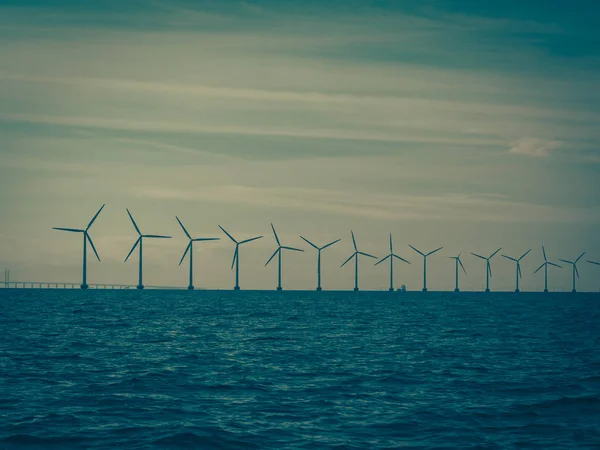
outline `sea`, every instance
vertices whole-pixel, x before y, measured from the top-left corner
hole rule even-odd
[[[570,293],[302,292],[164,291],[0,289],[0,449],[474,449],[600,449],[600,294]]]

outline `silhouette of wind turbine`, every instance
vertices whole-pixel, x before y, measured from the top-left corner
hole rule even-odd
[[[93,217],[85,229],[81,229],[63,228],[55,227],[52,229],[63,231],[79,233],[83,233],[83,269],[82,278],[81,289],[88,289],[87,278],[87,242],[89,242],[99,262],[100,259],[90,235],[89,234],[89,230],[92,225],[95,221],[98,216],[103,209],[105,205],[103,204],[96,214]]]
[[[520,265],[520,261],[531,251],[531,249],[526,252],[519,258],[518,259],[504,255],[501,255],[504,257],[512,261],[516,262],[516,285],[515,292],[520,292],[519,287],[519,279],[522,278],[522,274]]]
[[[487,258],[483,256],[474,253],[470,253],[473,255],[477,257],[486,261],[486,288],[485,292],[490,292],[489,285],[489,279],[492,275],[491,265],[490,262],[491,258],[497,254],[501,249],[502,248],[499,248]]]
[[[586,252],[584,252],[574,261],[567,261],[569,260],[559,259],[559,260],[565,263],[573,265],[572,266],[572,292],[575,293],[576,291],[576,276],[578,280],[579,279],[579,275],[578,270],[576,265],[579,260],[584,256]]]
[[[452,256],[448,258],[456,260],[455,261],[455,292],[459,292],[459,264],[466,276],[467,273],[462,262],[460,258],[461,254],[460,252],[457,256]]]
[[[235,283],[234,290],[240,290],[239,281],[239,246],[258,239],[260,239],[264,236],[259,236],[244,240],[239,242],[229,233],[221,226],[219,224],[219,227],[230,239],[232,241],[236,244],[231,267],[232,271],[235,265]]]
[[[389,290],[390,292],[394,291],[393,274],[394,274],[393,269],[393,265],[394,257],[408,264],[411,264],[410,261],[404,259],[393,253],[393,247],[392,236],[391,232],[389,237],[390,249],[390,254],[389,254],[375,263],[375,267],[389,258],[390,262],[390,285]]]
[[[276,289],[280,292],[282,289],[282,256],[283,250],[287,250],[300,252],[304,252],[304,250],[296,248],[286,246],[282,246],[279,239],[274,227],[272,223],[271,225],[274,236],[277,243],[278,247],[266,263],[265,265],[266,267],[277,254],[278,256],[278,285]]]
[[[426,272],[427,266],[426,262],[426,258],[431,255],[442,249],[444,247],[441,247],[426,254],[423,253],[417,249],[413,246],[409,244],[409,248],[410,247],[424,258],[423,273],[424,273],[423,278],[423,292],[427,292],[427,285],[426,280],[427,282]]]
[[[345,266],[353,257],[355,260],[355,284],[354,291],[359,291],[358,282],[358,263],[359,259],[357,258],[361,255],[376,259],[378,257],[362,252],[358,251],[357,245],[353,231],[351,230],[352,239],[355,252],[339,267]]]
[[[302,236],[300,236],[303,240],[316,249],[318,253],[317,262],[317,286],[316,291],[322,291],[321,282],[321,251],[333,245],[342,239],[338,239],[327,244],[321,247],[319,247],[307,239]]]
[[[155,235],[143,235],[140,230],[135,221],[132,215],[128,209],[126,210],[133,224],[135,229],[138,234],[138,238],[135,242],[129,253],[125,259],[125,263],[127,261],[135,249],[135,248],[139,246],[139,273],[138,284],[137,289],[140,290],[144,289],[143,280],[143,238],[151,238],[166,239],[171,238],[171,236]]]
[[[190,264],[189,269],[189,281],[188,290],[194,290],[193,279],[193,242],[209,241],[220,240],[220,238],[192,238],[184,226],[180,219],[176,216],[178,222],[185,234],[189,238],[189,243],[187,246],[179,263],[180,266],[189,250],[189,260]]]
[[[558,265],[547,260],[547,257],[544,246],[542,246],[542,250],[544,259],[544,263],[534,272],[534,274],[536,273],[544,267],[545,277],[544,292],[548,292],[548,266],[550,265],[558,268],[562,268],[562,266]]]

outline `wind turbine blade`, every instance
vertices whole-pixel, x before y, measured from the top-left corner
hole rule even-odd
[[[176,218],[179,224],[187,237],[191,240],[192,238],[191,236],[186,229],[179,218],[176,215]]]
[[[79,229],[65,228],[53,227],[54,230],[58,230],[62,231],[73,232],[81,233],[85,232],[85,230]]]
[[[281,244],[275,229],[273,224],[271,222],[271,225],[274,235],[276,241],[278,246],[281,246]]]
[[[271,261],[278,253],[279,252],[281,251],[281,247],[280,247],[275,250],[275,251],[266,263],[265,266],[267,266]]]
[[[466,270],[461,260],[460,259],[459,257],[458,259],[457,259],[464,273],[467,274]]]
[[[295,251],[300,252],[304,252],[304,250],[296,248],[284,246],[283,246],[280,248],[287,250]]]
[[[232,235],[227,232],[222,226],[218,225],[221,230],[235,243],[238,244],[238,242],[234,239]]]
[[[576,263],[584,256],[586,252],[584,252],[575,260],[575,264]]]
[[[492,253],[488,259],[490,259],[498,253],[501,249],[500,247],[499,249],[497,249],[493,254]]]
[[[260,239],[264,236],[259,236],[255,237],[241,241],[242,242],[239,242],[240,245],[243,244],[259,239]]]
[[[99,262],[101,261],[97,251],[93,242],[90,235],[87,233],[86,232],[86,237],[91,246],[93,251]]]
[[[356,252],[352,254],[340,267],[343,267],[358,253]]]
[[[491,265],[488,260],[487,267],[489,274],[489,276],[492,277],[492,272]]]
[[[577,277],[578,279],[580,278],[578,270],[576,265],[574,265],[574,269]]]
[[[517,259],[504,255],[500,255],[503,257],[505,257],[505,258],[513,261],[517,261]]]
[[[359,251],[357,249],[357,246],[354,234],[352,230],[351,229],[351,233],[353,244],[355,251]]]
[[[556,264],[551,262],[547,262],[547,264],[560,268],[562,268],[562,266]]]
[[[517,264],[517,269],[519,277],[522,278],[522,274],[520,264]]]
[[[543,255],[545,262],[547,262],[547,258],[544,246],[542,246]]]
[[[143,235],[143,237],[148,238],[156,238],[167,239],[172,238],[171,236],[159,235]]]
[[[356,252],[360,255],[366,256],[372,258],[377,259],[377,257],[367,253],[361,252]]]
[[[408,264],[411,264],[410,261],[407,260],[395,254],[392,254],[392,257],[394,257]]]
[[[471,253],[472,255],[484,260],[486,260],[488,259],[480,255],[473,253]]]
[[[545,264],[553,264],[551,263],[546,262],[542,264],[539,268],[534,271],[534,274],[538,272],[540,270],[545,266],[547,265]]]
[[[307,239],[302,236],[300,236],[301,238],[302,239],[314,248],[318,250],[319,250],[319,247],[318,247]]]
[[[443,248],[444,247],[439,247],[441,248],[437,248],[437,249],[430,252],[425,256],[429,256],[437,252]]]
[[[595,262],[590,260],[587,260],[587,262],[592,264],[599,265],[600,265],[600,264],[599,262]]]
[[[179,263],[179,265],[181,265],[184,259],[188,252],[191,248],[192,244],[192,242],[189,242],[183,254]]]
[[[129,210],[126,207],[126,210],[139,236],[143,235],[142,234],[133,217]]]
[[[207,241],[211,241],[220,240],[220,238],[195,238],[191,240],[195,242]]]
[[[233,270],[234,267],[237,259],[238,258],[239,246],[239,245],[240,244],[236,245],[235,251],[233,257],[231,269]]]
[[[385,257],[381,259],[373,265],[376,266],[387,260],[389,258],[393,256],[390,254]]]
[[[338,239],[336,240],[331,242],[320,248],[322,249],[319,250],[322,250],[326,248],[335,244],[341,240],[342,239]]]
[[[530,249],[522,255],[519,259],[519,261],[523,259],[529,252],[530,254],[531,249]]]
[[[392,238],[392,234],[390,233],[389,239],[390,249],[390,253],[393,254],[393,247]]]
[[[86,228],[86,231],[89,230],[89,229],[95,221],[98,216],[101,212],[105,206],[105,204],[104,203],[101,207],[91,220]]]
[[[573,262],[562,259],[560,259],[558,260],[568,264],[574,264]]]
[[[412,245],[408,244],[410,248],[414,250],[416,252],[425,257],[426,255],[424,254],[420,251],[414,247]]]
[[[131,255],[140,242],[142,238],[141,235],[135,242],[132,248],[126,258],[124,262],[127,262],[128,259]]]

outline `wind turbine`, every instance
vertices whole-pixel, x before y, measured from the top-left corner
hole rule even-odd
[[[544,292],[548,292],[548,267],[549,265],[554,266],[559,268],[563,268],[560,266],[547,260],[547,257],[544,246],[542,246],[543,255],[544,259],[544,263],[534,272],[534,274],[536,273],[543,268],[544,268],[545,275],[545,279]]]
[[[278,256],[278,283],[277,290],[280,291],[282,290],[282,256],[283,250],[287,250],[300,252],[304,252],[304,250],[292,247],[282,246],[279,239],[274,227],[272,223],[271,225],[274,236],[277,243],[278,247],[269,259],[265,265],[266,267],[277,254]]]
[[[520,292],[519,287],[519,280],[522,276],[521,268],[520,266],[520,262],[531,250],[531,249],[526,252],[519,258],[518,259],[504,255],[501,255],[504,257],[512,261],[516,262],[516,285],[515,292]]]
[[[179,263],[180,266],[189,250],[189,258],[190,265],[189,268],[189,281],[188,290],[194,290],[193,279],[193,242],[221,240],[218,238],[192,238],[184,226],[180,219],[176,215],[176,218],[179,224],[188,238],[189,239],[189,243],[185,250],[181,259]]]
[[[390,232],[389,244],[390,242],[390,254],[379,260],[375,265],[376,266],[383,262],[389,258],[390,262],[390,285],[389,290],[390,292],[394,291],[393,274],[393,265],[394,257],[408,264],[412,264],[409,261],[402,258],[395,254],[394,255],[393,248],[392,235]]]
[[[93,217],[85,229],[60,228],[56,227],[52,229],[56,230],[79,233],[83,233],[83,271],[82,278],[81,289],[88,289],[87,278],[87,242],[89,242],[99,262],[100,259],[90,235],[89,234],[89,230],[92,225],[100,213],[103,209],[105,205],[103,204],[96,214]]]
[[[460,252],[457,256],[449,257],[450,259],[454,259],[455,261],[455,292],[459,292],[459,264],[466,276],[467,273],[462,262],[460,258],[461,254]]]
[[[573,265],[572,266],[572,280],[573,285],[572,292],[575,293],[576,291],[576,276],[578,280],[579,279],[579,275],[576,264],[584,255],[586,253],[584,252],[574,261],[570,261],[562,259],[558,259],[561,261],[565,263]]]
[[[135,221],[132,215],[128,209],[126,210],[133,224],[135,229],[138,234],[138,238],[134,244],[126,258],[125,259],[125,263],[127,261],[135,249],[135,248],[139,246],[139,279],[137,289],[140,290],[144,289],[143,282],[143,238],[157,238],[164,239],[171,238],[171,236],[155,235],[143,235],[140,230]]]
[[[358,259],[359,255],[361,255],[376,259],[378,257],[362,252],[358,251],[357,245],[353,231],[351,230],[352,239],[355,252],[340,266],[342,267],[345,265],[353,258],[355,259],[355,284],[354,291],[359,291],[358,282]]]
[[[321,247],[319,247],[304,237],[300,236],[302,239],[318,251],[317,264],[317,286],[316,291],[322,291],[321,282],[321,251],[329,247],[340,241],[342,239],[338,239],[327,244]]]
[[[423,268],[424,272],[423,281],[423,292],[427,292],[427,288],[426,281],[427,281],[426,272],[427,265],[426,264],[426,258],[431,255],[442,249],[444,247],[441,247],[426,254],[423,253],[411,245],[408,246],[418,253],[423,256],[424,260],[424,264]]]
[[[239,242],[221,226],[219,224],[219,228],[236,244],[231,269],[235,268],[235,283],[234,290],[240,290],[239,281],[239,246],[261,238],[264,236],[255,237],[248,239]]]
[[[473,255],[477,257],[486,261],[486,288],[485,292],[490,292],[489,285],[489,279],[492,275],[491,265],[490,262],[491,258],[497,254],[501,249],[502,248],[499,248],[487,258],[477,254],[473,253],[470,253]]]

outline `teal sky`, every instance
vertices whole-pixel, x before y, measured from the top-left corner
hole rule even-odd
[[[541,289],[543,274],[532,275],[542,261],[540,245],[545,244],[551,259],[572,259],[586,250],[585,259],[600,260],[600,53],[600,7],[591,2],[504,1],[485,6],[475,1],[438,0],[425,7],[418,1],[74,1],[3,0],[0,13],[0,265],[10,269],[12,279],[79,282],[81,245],[78,236],[51,230],[52,226],[83,227],[103,202],[108,205],[91,231],[103,263],[90,263],[89,282],[136,284],[137,258],[122,262],[137,236],[124,210],[129,206],[144,233],[171,234],[175,239],[145,244],[145,282],[149,285],[186,285],[187,268],[176,266],[187,243],[174,217],[177,213],[194,236],[223,238],[196,248],[196,285],[230,289],[232,246],[218,228],[218,223],[241,238],[264,234],[265,238],[242,249],[241,288],[274,288],[275,266],[263,267],[275,247],[269,224],[273,221],[286,245],[305,247],[306,254],[284,254],[284,288],[314,288],[316,253],[302,243],[299,234],[320,243],[344,239],[324,254],[324,288],[352,288],[353,269],[339,266],[351,252],[350,228],[355,231],[361,250],[380,256],[387,254],[387,235],[393,232],[396,252],[414,264],[398,267],[396,280],[414,290],[421,287],[422,260],[406,244],[428,251],[443,245],[445,249],[429,261],[429,289],[453,289],[454,265],[447,257],[463,251],[468,277],[463,277],[463,289],[481,289],[485,284],[484,264],[467,253],[491,254],[498,247],[512,257],[533,249],[523,262],[523,289]],[[497,255],[493,261],[492,289],[512,289],[514,281],[514,264]],[[361,266],[361,288],[386,288],[388,271],[365,260]],[[580,290],[600,290],[600,267],[581,262]],[[570,269],[552,271],[550,281],[552,289],[570,290]]]

